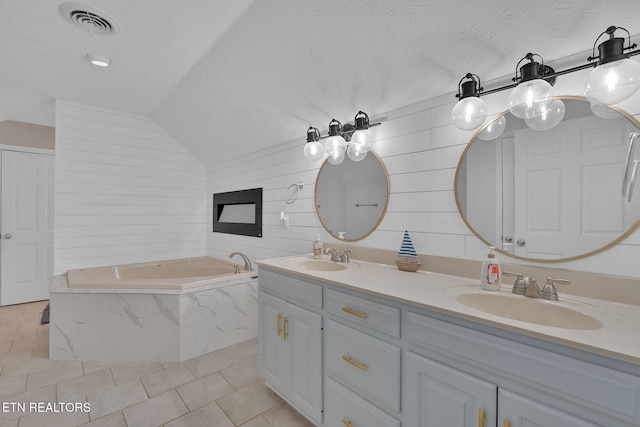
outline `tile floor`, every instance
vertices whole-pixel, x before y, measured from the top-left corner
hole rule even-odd
[[[312,427],[310,423],[266,387],[258,375],[257,358],[258,349],[257,340],[248,341],[180,363],[58,360],[49,359],[49,325],[40,325],[41,314],[48,301],[0,307],[0,427],[71,427],[76,426],[99,427],[196,427]],[[83,411],[82,403],[90,404],[90,412]],[[57,406],[45,405],[58,402]]]

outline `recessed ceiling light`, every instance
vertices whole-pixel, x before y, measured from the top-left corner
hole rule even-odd
[[[96,66],[103,67],[107,67],[111,64],[111,60],[108,58],[104,56],[96,54],[86,54],[86,59],[92,64]]]

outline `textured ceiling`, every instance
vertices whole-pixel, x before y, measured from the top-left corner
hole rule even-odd
[[[53,124],[53,98],[60,98],[149,116],[210,165],[267,146],[298,138],[302,143],[309,124],[324,129],[332,118],[349,122],[359,109],[373,115],[454,91],[459,80],[466,72],[478,73],[485,81],[512,74],[519,59],[528,52],[536,52],[550,61],[590,49],[596,37],[610,25],[624,26],[633,34],[640,34],[640,0],[539,0],[535,2],[514,1],[350,0],[260,0],[256,1],[194,0],[88,0],[83,3],[101,10],[114,17],[122,27],[118,36],[97,37],[70,26],[57,12],[59,3],[51,0],[0,0],[0,117],[43,124]],[[89,66],[81,57],[91,50],[110,57],[114,64],[105,70]]]

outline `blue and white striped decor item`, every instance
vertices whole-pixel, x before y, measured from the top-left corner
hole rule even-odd
[[[408,232],[409,231],[405,230],[400,250],[398,253],[398,257],[408,257],[417,258],[417,253],[414,247]]]

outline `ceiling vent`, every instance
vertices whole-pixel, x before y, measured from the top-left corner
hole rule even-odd
[[[114,19],[104,12],[88,6],[75,3],[64,3],[59,6],[59,12],[64,18],[75,26],[93,34],[100,35],[114,35],[118,33],[120,28],[118,23]]]

